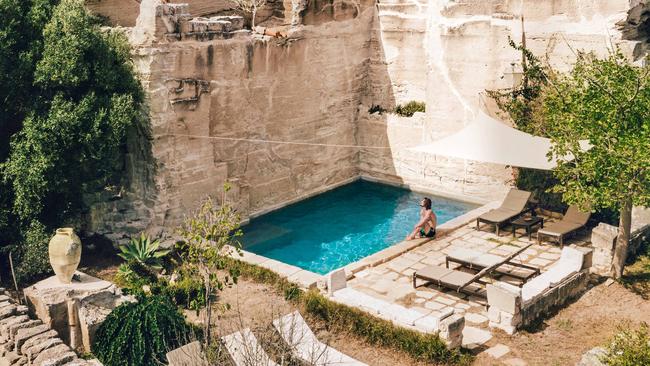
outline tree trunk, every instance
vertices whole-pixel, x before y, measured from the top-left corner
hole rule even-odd
[[[210,290],[211,292],[209,280],[205,281],[206,310],[206,315],[204,331],[204,338],[206,346],[209,346],[211,341],[211,333],[210,335],[211,327],[211,305]]]
[[[618,233],[614,250],[614,254],[611,271],[612,278],[620,279],[623,274],[623,270],[626,262],[628,251],[628,247],[631,231],[632,200],[628,199],[623,204],[620,210],[620,215]]]

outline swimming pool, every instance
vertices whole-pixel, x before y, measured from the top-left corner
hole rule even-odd
[[[425,195],[396,187],[364,181],[357,181],[256,218],[242,228],[244,232],[242,243],[245,250],[320,274],[325,274],[386,248],[403,240],[419,218],[419,202]],[[437,216],[439,225],[478,207],[476,205],[436,196],[429,196],[433,203],[433,209]]]

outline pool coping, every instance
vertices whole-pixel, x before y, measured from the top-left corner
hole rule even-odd
[[[237,251],[231,250],[230,255],[232,258],[268,269],[274,272],[292,282],[297,284],[303,288],[309,289],[317,286],[319,281],[325,280],[329,274],[342,268],[345,269],[346,275],[349,279],[354,278],[355,274],[368,268],[373,267],[387,262],[407,252],[433,240],[441,239],[457,229],[469,223],[487,211],[496,208],[500,205],[501,201],[493,201],[467,212],[466,213],[444,223],[437,227],[437,234],[435,238],[426,238],[407,241],[402,241],[347,265],[336,269],[324,275],[319,274],[273,259],[266,257],[241,249]]]

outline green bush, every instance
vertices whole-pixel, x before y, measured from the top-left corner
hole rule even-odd
[[[52,268],[49,261],[49,252],[48,248],[50,237],[45,227],[39,221],[33,221],[25,233],[24,238],[18,249],[18,259],[15,270],[17,281],[23,285],[30,284],[35,281],[39,280],[52,273]]]
[[[623,329],[615,336],[610,344],[607,348],[607,355],[603,357],[602,361],[607,365],[612,366],[623,366],[650,365],[650,335],[647,323],[642,323],[640,327],[636,330],[630,329]]]
[[[417,112],[425,112],[426,106],[425,102],[415,101],[411,101],[403,105],[396,106],[394,112],[399,115],[405,117],[411,117]]]
[[[170,250],[160,248],[160,241],[158,240],[151,241],[150,236],[141,233],[140,237],[132,238],[128,244],[118,246],[121,252],[117,255],[127,261],[136,261],[153,269],[157,270],[162,269],[161,258],[169,254]]]
[[[177,281],[173,283],[169,283],[165,281],[159,281],[161,288],[161,293],[169,297],[176,305],[186,309],[198,311],[202,308],[206,306],[206,297],[205,288],[202,282],[193,277],[185,276],[181,275],[181,278]]]
[[[122,304],[112,311],[96,332],[92,352],[106,366],[156,366],[166,362],[166,352],[190,342],[192,335],[192,330],[178,310],[167,298],[160,296],[153,296],[147,297],[139,296],[138,302]]]

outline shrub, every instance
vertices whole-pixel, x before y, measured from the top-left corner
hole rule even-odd
[[[171,250],[159,249],[160,243],[158,240],[151,241],[150,237],[146,235],[142,232],[139,238],[132,238],[128,244],[119,246],[119,248],[122,252],[117,255],[127,261],[136,261],[154,269],[162,269],[160,259],[168,254]]]
[[[18,282],[22,284],[27,284],[40,279],[52,273],[52,268],[49,261],[49,252],[48,248],[50,236],[47,232],[45,226],[34,220],[26,231],[22,242],[18,249],[19,251],[19,260],[16,266],[16,277]]]
[[[127,365],[156,366],[166,362],[166,352],[188,343],[192,334],[192,330],[178,310],[167,298],[159,296],[144,297],[140,295],[138,302],[122,304],[113,310],[99,328],[96,333],[92,351],[103,364],[108,366]]]
[[[399,115],[405,117],[411,117],[417,112],[425,112],[426,106],[425,102],[415,101],[410,101],[404,105],[400,105],[396,106],[394,112]]]
[[[640,327],[636,330],[630,329],[623,329],[615,336],[610,344],[607,348],[607,353],[602,360],[606,365],[615,366],[650,365],[650,335],[647,323],[642,323]]]
[[[386,110],[386,109],[379,105],[373,105],[368,109],[368,113],[370,114],[377,113],[382,114],[387,111]]]
[[[167,296],[177,305],[186,309],[198,311],[202,308],[206,306],[205,288],[202,282],[194,277],[183,275],[181,275],[180,279],[172,283],[168,283],[165,281],[160,281],[162,291],[160,292]]]

